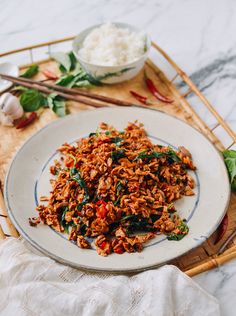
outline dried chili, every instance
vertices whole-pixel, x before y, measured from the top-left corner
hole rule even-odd
[[[131,90],[129,91],[132,96],[137,100],[142,103],[146,105],[148,105],[152,104],[152,102],[148,100],[148,98],[139,94],[134,91]]]
[[[38,116],[36,112],[32,112],[29,116],[23,119],[16,125],[16,129],[20,129],[25,127],[31,124]]]
[[[163,102],[166,103],[172,103],[173,101],[173,100],[165,96],[160,93],[151,79],[146,76],[145,77],[145,81],[147,86],[149,90],[158,100]]]
[[[58,76],[52,72],[48,70],[43,70],[42,72],[46,78],[53,80],[57,80],[58,78]]]

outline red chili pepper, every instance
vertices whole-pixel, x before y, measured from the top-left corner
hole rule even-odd
[[[129,91],[132,96],[137,100],[142,103],[146,105],[148,105],[152,104],[152,102],[148,100],[148,98],[139,94],[134,91],[131,90]]]
[[[42,72],[46,78],[53,80],[57,80],[58,78],[58,76],[52,72],[48,70],[43,70]]]
[[[217,236],[215,241],[214,244],[215,245],[222,239],[225,234],[227,230],[229,221],[228,214],[226,213],[224,217],[217,230]]]
[[[28,117],[23,119],[16,125],[16,129],[20,129],[25,127],[31,124],[38,116],[36,112],[32,112]]]
[[[95,204],[98,206],[104,205],[108,204],[106,202],[102,200],[98,200]]]
[[[106,217],[108,211],[106,207],[107,203],[105,201],[101,200],[100,200],[96,202],[96,206],[97,212],[96,210],[96,215],[98,218],[102,218],[102,219]]]
[[[99,247],[103,250],[104,250],[107,244],[106,240],[105,242],[104,240],[100,245]]]
[[[121,247],[118,247],[115,249],[114,250],[115,253],[119,254],[123,254],[125,252],[124,248],[120,246]]]
[[[148,88],[151,93],[159,100],[165,103],[172,103],[173,101],[174,100],[167,98],[169,97],[166,97],[159,92],[152,80],[147,77],[145,77],[145,81]]]
[[[71,157],[67,157],[65,162],[65,166],[71,168],[74,166],[74,159]]]

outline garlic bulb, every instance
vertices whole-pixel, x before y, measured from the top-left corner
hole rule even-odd
[[[0,98],[0,121],[1,121],[3,125],[9,126],[13,126],[13,121],[23,116],[24,112],[22,107],[17,97],[16,97],[10,93],[4,93]]]

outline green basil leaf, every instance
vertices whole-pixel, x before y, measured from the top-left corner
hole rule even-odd
[[[82,223],[80,227],[80,233],[84,236],[86,234],[87,230],[88,227],[83,223]]]
[[[50,54],[50,57],[55,60],[60,64],[60,70],[63,72],[69,72],[71,68],[71,60],[68,54],[67,54],[60,52],[55,52]]]
[[[39,70],[39,66],[36,64],[32,65],[19,77],[30,78],[37,74]]]
[[[236,175],[236,158],[227,158],[226,157],[225,162],[230,178],[230,183],[232,184]]]
[[[91,84],[88,80],[84,79],[86,78],[86,74],[82,73],[77,73],[76,75],[72,75],[72,74],[62,76],[59,80],[57,80],[56,84],[62,86],[70,88],[75,87],[86,87],[91,86]]]
[[[92,132],[89,134],[89,137],[96,136],[96,133]]]
[[[86,73],[83,69],[78,61],[77,62],[74,68],[71,72],[71,74],[75,75],[75,76],[79,75],[81,76],[85,76],[86,74]]]
[[[112,137],[111,141],[116,144],[117,148],[118,147],[122,146],[123,142],[123,139],[117,136],[113,138]]]
[[[20,102],[25,112],[32,112],[36,111],[41,107],[47,103],[47,101],[44,95],[40,92],[36,90],[32,89],[26,89],[28,90],[24,91],[20,98]]]
[[[187,225],[186,220],[183,220],[181,224],[178,226],[177,227],[180,231],[180,233],[178,234],[170,233],[167,237],[168,240],[173,240],[178,241],[182,239],[187,235],[189,231],[189,227]]]
[[[81,210],[84,205],[89,202],[90,198],[88,189],[85,181],[81,176],[80,171],[74,167],[70,170],[70,175],[72,179],[78,183],[82,189],[84,189],[85,194],[84,195],[83,201],[77,205],[77,209],[80,210]]]
[[[125,157],[125,151],[123,150],[117,150],[119,151],[114,151],[111,153],[111,157],[114,162],[116,162],[120,159],[124,157]]]
[[[121,190],[123,187],[123,186],[120,180],[117,182],[116,189],[116,194],[118,197]]]
[[[232,181],[231,186],[232,190],[236,191],[236,177],[233,182]]]
[[[168,241],[169,240],[178,241],[182,239],[187,235],[185,234],[171,234],[167,236]]]
[[[72,85],[74,85],[76,80],[75,79],[74,75],[66,75],[64,76],[63,76],[55,82],[57,83],[55,84],[62,86],[70,88],[74,86]]]
[[[110,72],[106,73],[103,75],[97,76],[96,78],[92,78],[95,80],[100,83],[101,80],[103,80],[113,77],[118,77],[122,75],[124,73],[129,71],[133,69],[135,67],[127,67],[129,68],[125,68],[120,71],[114,72]]]
[[[152,220],[152,224],[153,223],[161,217],[161,215],[159,214],[152,214],[151,213],[150,218]]]
[[[64,229],[64,233],[69,234],[69,227],[73,225],[73,224],[72,220],[71,222],[67,222],[65,219],[66,212],[70,211],[69,210],[68,207],[64,207],[63,209],[62,207],[62,214],[60,224]]]
[[[77,81],[74,85],[74,87],[90,87],[93,85],[87,80],[80,80],[82,81]]]
[[[177,162],[181,162],[181,160],[174,151],[170,148],[168,152],[160,152],[154,151],[149,153],[143,152],[139,153],[138,156],[133,160],[143,159],[147,158],[146,159],[150,160],[154,158],[161,158],[166,157],[169,161],[170,163]]]
[[[123,217],[122,217],[120,221],[131,220],[131,219],[134,220],[136,219],[137,221],[138,217],[137,215],[127,215]]]
[[[137,216],[133,216],[135,217],[130,217],[131,220],[129,226],[127,228],[127,232],[128,234],[133,233],[136,231],[152,231],[154,230],[153,226],[149,223],[148,219],[144,218],[140,218]],[[126,217],[127,218],[122,218],[122,220],[128,219],[130,219]]]
[[[170,161],[171,162],[181,162],[181,160],[174,150],[171,148],[169,148],[169,152],[167,152],[167,157]]]
[[[81,176],[80,171],[74,167],[70,170],[70,175],[72,179],[79,183],[80,187],[84,189],[86,191],[88,191],[86,185],[85,181],[84,180]]]
[[[47,100],[49,108],[57,115],[60,117],[62,117],[66,115],[66,106],[65,102],[63,98],[54,93],[48,96]]]
[[[119,199],[115,201],[112,201],[113,205],[115,206],[119,206],[120,204],[120,199]]]
[[[77,60],[73,52],[71,51],[68,55],[70,59],[71,64],[70,71],[76,70],[75,69],[77,64]]]
[[[86,73],[86,77],[88,81],[89,81],[91,85],[100,86],[102,86],[102,83],[98,80],[90,75],[91,74]]]
[[[230,180],[232,190],[236,191],[236,151],[234,150],[225,150],[224,152],[223,150],[223,155],[225,164],[227,168]]]
[[[225,150],[221,153],[223,153],[224,158],[235,158],[236,160],[236,150]]]

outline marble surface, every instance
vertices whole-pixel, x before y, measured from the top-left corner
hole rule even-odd
[[[68,36],[74,35],[84,28],[90,25],[107,21],[119,21],[133,24],[147,31],[150,35],[188,74],[223,117],[230,125],[235,132],[236,128],[236,100],[235,96],[236,86],[236,2],[232,0],[182,0],[178,1],[172,0],[92,0],[88,1],[82,0],[43,0],[39,1],[25,0],[0,0],[0,53],[21,47],[41,42],[53,40]],[[236,261],[232,261],[219,269],[204,273],[194,278],[200,285],[219,299],[221,304],[222,315],[236,315],[233,308],[236,291]],[[197,111],[210,126],[214,126],[215,120],[207,111],[203,109],[195,98],[189,97],[190,101]],[[221,129],[217,127],[216,133],[226,145],[230,145],[230,140]]]

